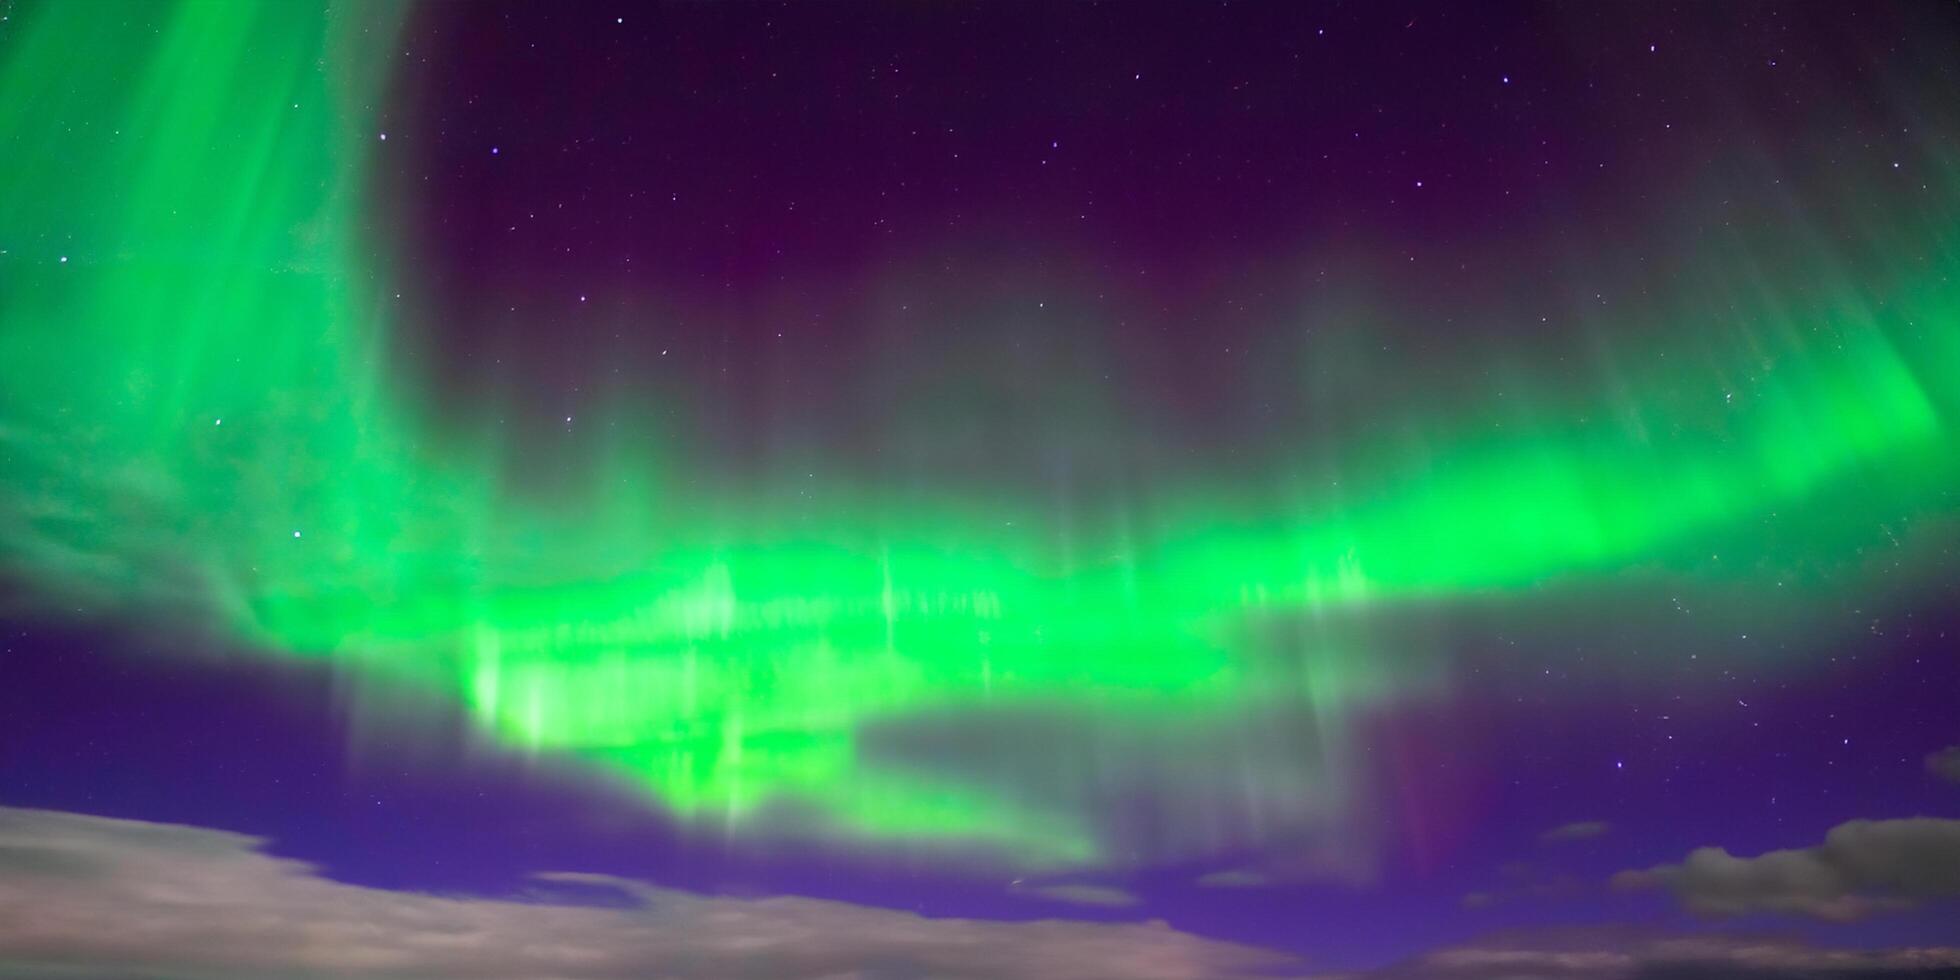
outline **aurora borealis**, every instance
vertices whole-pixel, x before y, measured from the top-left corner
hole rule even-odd
[[[1285,953],[1316,969],[1456,970],[1415,956],[1493,928],[1605,923],[1720,931],[1671,910],[1797,913],[1873,931],[1804,937],[1868,951],[1859,969],[1960,968],[1950,915],[1960,876],[1888,877],[1891,860],[1950,867],[1960,792],[1920,758],[1960,741],[1950,644],[1960,460],[1960,83],[1945,60],[1960,27],[1949,7],[1871,6],[1848,28],[1827,8],[1392,10],[1266,7],[1106,9],[419,6],[181,1],[155,4],[21,3],[0,12],[0,542],[13,748],[1,752],[0,875],[28,895],[41,833],[174,868],[139,842],[222,851],[240,880],[304,903],[412,902],[429,921],[502,922],[509,909],[403,895],[477,888],[520,872],[602,890],[650,880],[686,918],[763,893],[744,929],[921,912],[949,941],[1009,945],[1027,918],[1060,950],[1159,941],[1197,977]],[[91,774],[62,762],[65,719],[120,713],[118,697],[187,719],[259,711],[332,736],[339,776],[311,763],[291,781],[364,788],[384,769],[433,800],[466,783],[524,813],[526,847],[459,844],[429,880],[363,862],[496,821],[449,802],[439,828],[297,819],[289,790],[227,782],[239,818],[170,799],[132,754]],[[1757,896],[1696,847],[1811,861],[1855,898]],[[282,772],[279,745],[196,741],[169,766]],[[900,943],[895,975],[1025,975],[1035,967],[943,962]],[[705,954],[675,975],[804,975],[794,963]],[[1356,892],[1390,941],[1303,921]],[[0,929],[0,963],[94,963]],[[554,929],[636,948],[571,894]],[[1534,867],[1514,852],[1544,832],[1586,867]],[[323,865],[327,882],[273,865],[225,830]],[[1672,776],[1696,750],[1759,776]],[[1757,782],[1784,765],[1834,773],[1801,792]],[[30,807],[213,830],[64,823]],[[152,670],[175,709],[105,679]],[[1872,758],[1828,755],[1872,740],[1897,771],[1880,791]],[[1725,823],[1683,818],[1655,800],[1731,812]],[[390,958],[324,973],[416,974]],[[1529,777],[1575,794],[1504,798]],[[1056,975],[1137,975],[1087,958]],[[1520,913],[1565,897],[1588,912]]]

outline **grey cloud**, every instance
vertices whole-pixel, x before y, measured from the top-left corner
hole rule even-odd
[[[546,977],[579,980],[642,978],[834,978],[1124,977],[1183,980],[1289,968],[1293,960],[1269,951],[1194,937],[1159,922],[1119,924],[1048,921],[1014,923],[924,918],[908,913],[812,899],[706,897],[600,875],[554,874],[545,881],[610,887],[639,901],[634,907],[618,908],[441,896],[367,888],[325,879],[307,864],[264,854],[259,839],[213,830],[0,807],[0,977],[124,976],[174,980],[238,980],[265,976],[501,980]]]
[[[1258,870],[1242,868],[1217,871],[1200,876],[1196,881],[1197,886],[1212,888],[1256,888],[1270,883],[1269,876]]]
[[[1880,911],[1910,907],[1924,900],[1960,895],[1960,820],[1923,817],[1891,820],[1853,820],[1831,828],[1822,844],[1809,848],[1773,851],[1751,858],[1738,858],[1718,846],[1693,850],[1683,862],[1614,875],[1613,886],[1625,890],[1665,887],[1689,910],[1705,916],[1724,916],[1766,911],[1797,914],[1834,921],[1852,921]]]
[[[1928,772],[1938,777],[1951,782],[1960,783],[1960,745],[1954,745],[1931,753],[1926,757],[1925,764]]]
[[[1888,980],[1930,980],[1934,977],[1951,977],[1960,967],[1960,947],[1927,947],[1870,950],[1820,947],[1785,937],[1730,935],[1681,935],[1616,928],[1539,930],[1495,936],[1476,942],[1437,950],[1377,971],[1346,975],[1348,980],[1510,980],[1527,976],[1544,980],[1714,980],[1719,977],[1734,980],[1863,980],[1882,977]]]
[[[1248,889],[1291,886],[1304,883],[1331,884],[1364,887],[1375,882],[1375,869],[1365,847],[1346,847],[1338,836],[1325,836],[1310,832],[1302,834],[1279,834],[1259,852],[1242,863],[1206,873],[1195,878],[1198,887],[1221,889]]]
[[[1610,825],[1602,821],[1582,821],[1564,824],[1546,831],[1539,836],[1542,842],[1553,843],[1592,839],[1605,835],[1610,829]]]
[[[1091,906],[1110,907],[1125,907],[1138,904],[1139,899],[1129,891],[1119,888],[1101,885],[1064,883],[1041,885],[1015,885],[1013,891],[1051,900]]]
[[[1481,909],[1521,900],[1552,900],[1572,898],[1587,891],[1587,884],[1573,875],[1539,868],[1524,862],[1512,862],[1499,866],[1499,883],[1495,888],[1468,893],[1459,902],[1464,909]]]

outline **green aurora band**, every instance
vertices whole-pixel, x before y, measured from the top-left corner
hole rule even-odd
[[[693,822],[753,834],[990,847],[1031,868],[1092,865],[1237,846],[1341,818],[1354,804],[1342,743],[1356,715],[1445,684],[1436,661],[1383,655],[1369,637],[1395,610],[1605,587],[1633,567],[1690,587],[1817,590],[1873,578],[1859,550],[1872,529],[1944,535],[1960,470],[1960,258],[1951,233],[1956,174],[1931,164],[1933,205],[1891,209],[1864,246],[1917,259],[1859,276],[1824,238],[1795,242],[1807,288],[1769,289],[1741,251],[1723,260],[1728,327],[1682,319],[1618,370],[1525,371],[1497,397],[1408,411],[1407,423],[1279,463],[1316,476],[1282,508],[1197,484],[1155,490],[1154,525],[1057,550],[1038,505],[897,502],[835,486],[818,521],[759,504],[734,511],[679,494],[664,476],[686,461],[622,437],[568,500],[514,490],[503,475],[523,451],[487,435],[472,449],[441,445],[392,337],[389,247],[363,218],[369,147],[401,11],[381,5],[186,2],[121,7],[122,23],[90,3],[27,4],[0,37],[0,568],[38,608],[104,610],[204,624],[255,648],[335,662],[410,703],[456,703],[499,745],[584,760]],[[924,764],[870,745],[868,733],[924,715],[1084,712],[1094,745],[1056,748],[1074,790],[1033,791],[995,773]],[[1098,776],[1154,785],[1175,829],[1140,853],[1101,826]],[[1226,778],[1252,799],[1223,814],[1177,800],[1176,785]],[[1206,772],[1220,757],[1258,768],[1253,776]],[[1277,719],[1311,716],[1304,734]]]

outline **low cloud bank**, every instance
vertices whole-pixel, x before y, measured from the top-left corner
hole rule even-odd
[[[1720,934],[1687,936],[1619,928],[1577,928],[1504,934],[1463,945],[1441,949],[1378,971],[1343,975],[1340,980],[1674,980],[1928,980],[1960,976],[1960,947],[1926,947],[1868,950],[1823,948],[1788,938]]]
[[[268,856],[254,837],[193,827],[0,807],[0,976],[138,976],[176,980],[232,980],[270,976],[497,980],[546,977],[580,980],[727,978],[1125,978],[1191,980],[1286,971],[1294,962],[1274,952],[1195,937],[1161,923],[1007,922],[923,918],[909,913],[813,899],[706,897],[600,875],[556,874],[541,879],[612,888],[638,901],[629,908],[608,908],[388,891],[330,881],[302,862]]]

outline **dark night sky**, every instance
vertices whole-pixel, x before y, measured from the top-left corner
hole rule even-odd
[[[1875,6],[1824,19],[1816,9],[1739,4],[1680,14],[1626,3],[1457,10],[1447,6],[1011,4],[928,10],[902,5],[675,5],[612,18],[532,4],[424,7],[409,24],[376,158],[405,292],[422,328],[408,336],[449,391],[517,402],[546,425],[634,387],[667,392],[673,439],[699,443],[719,462],[789,457],[876,465],[909,436],[895,410],[951,394],[985,401],[1005,373],[1116,374],[1115,411],[1151,421],[1129,458],[1251,450],[1365,419],[1407,393],[1337,387],[1310,405],[1293,377],[1261,378],[1259,363],[1303,341],[1273,325],[1349,304],[1368,306],[1365,340],[1331,353],[1389,374],[1434,374],[1427,360],[1494,344],[1561,353],[1598,342],[1581,324],[1605,289],[1627,319],[1609,332],[1637,339],[1644,305],[1663,283],[1696,273],[1733,221],[1841,186],[1843,167],[1880,169],[1913,146],[1911,131],[1882,109],[1894,77],[1937,71],[1946,10]],[[1050,399],[1059,413],[985,407],[996,480],[1035,467],[1011,449],[1074,405],[1037,380],[1013,400]],[[1005,341],[1038,346],[1018,362],[999,357]],[[1033,320],[1000,325],[1001,304]]]
[[[1874,323],[1915,302],[1948,318],[1897,328],[1915,338],[1959,330],[1954,239],[1937,216],[1960,212],[1960,8],[1951,3],[625,4],[466,2],[410,7],[363,125],[357,263],[391,325],[380,354],[423,412],[415,444],[483,454],[488,483],[576,523],[582,482],[642,437],[703,525],[823,541],[840,505],[882,529],[925,502],[1032,521],[1059,595],[1110,528],[1142,527],[1123,546],[1177,548],[1187,520],[1258,529],[1266,506],[1390,512],[1404,482],[1450,497],[1452,460],[1507,452],[1506,424],[1552,458],[1600,417],[1671,411],[1714,373],[1732,397],[1750,383],[1711,367],[1734,338],[1765,365],[1841,351],[1789,324],[1870,299]],[[273,625],[229,629],[232,594],[174,609],[147,586],[78,587],[47,574],[36,501],[61,482],[30,466],[24,421],[0,432],[0,810],[0,920],[39,888],[26,807],[249,834],[331,882],[480,903],[631,906],[630,888],[531,877],[560,870],[612,875],[730,903],[788,895],[947,920],[1145,924],[1300,957],[1275,969],[1380,976],[1658,976],[1671,967],[1758,976],[1960,975],[1960,573],[1953,465],[1905,470],[1864,434],[1847,484],[1778,497],[1756,484],[1728,488],[1761,506],[1587,563],[1548,557],[1517,578],[1452,571],[1377,616],[1272,617],[1257,628],[1354,643],[1355,656],[1262,667],[1309,688],[1308,700],[1151,732],[1092,709],[1100,677],[997,714],[961,703],[853,721],[854,752],[975,778],[982,794],[1082,815],[1111,854],[1065,873],[859,838],[749,831],[673,814],[603,748],[527,749],[461,694],[392,687],[358,667],[364,632],[319,657]],[[932,957],[832,961],[704,959],[686,975],[935,976]],[[70,961],[203,978],[197,957],[121,960],[31,946],[0,925],[0,978]],[[1914,361],[1944,422],[1929,460],[1953,456],[1952,367]],[[1338,816],[1271,803],[1293,772],[1340,787]],[[1239,772],[1259,830],[1195,834],[1233,789]],[[1791,865],[1696,873],[1689,853],[1711,846],[1743,859],[1792,848]],[[41,248],[26,228],[0,162],[0,247]],[[1695,407],[1680,438],[1746,438]],[[1445,555],[1452,541],[1412,525],[1398,548]],[[1607,965],[1550,958],[1562,945],[1621,956]],[[26,334],[28,314],[0,299],[0,330]],[[5,138],[47,141],[7,106]],[[0,22],[0,67],[27,44]],[[1907,818],[1855,840],[1832,827]],[[1054,968],[1056,976],[1130,974],[1102,965]],[[1375,669],[1395,696],[1358,695]]]

